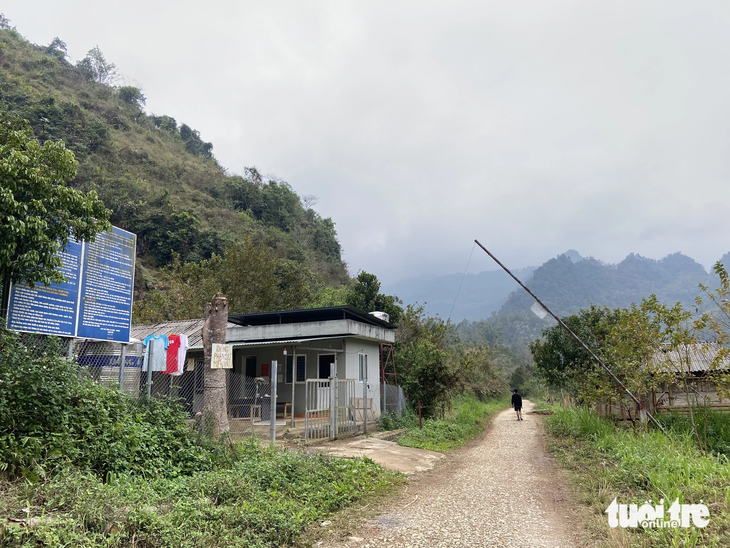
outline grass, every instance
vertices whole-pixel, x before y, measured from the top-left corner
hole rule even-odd
[[[32,484],[25,480],[0,483],[0,515],[21,520],[13,522],[0,522],[0,547],[43,547],[47,546],[106,547],[269,547],[291,545],[308,525],[347,505],[370,495],[385,491],[400,481],[399,476],[384,470],[369,459],[339,459],[312,452],[287,451],[261,445],[254,438],[238,445],[236,461],[218,469],[177,478],[136,478],[125,475],[109,476],[105,482],[89,472],[69,471],[42,483]]]
[[[483,431],[495,414],[509,406],[509,401],[506,397],[483,402],[473,397],[460,397],[455,400],[451,411],[447,413],[444,420],[434,419],[427,419],[423,421],[423,429],[419,429],[418,418],[412,411],[399,418],[389,417],[382,420],[383,429],[391,429],[407,428],[408,430],[398,441],[399,445],[424,449],[441,452],[448,452],[475,438]]]
[[[730,545],[730,461],[724,454],[702,456],[688,433],[677,427],[667,436],[655,431],[643,432],[619,427],[588,410],[570,409],[554,406],[552,415],[547,417],[550,448],[564,467],[571,471],[580,487],[581,501],[592,509],[593,518],[589,526],[599,545],[610,546],[665,547],[694,546],[722,547]],[[605,511],[615,497],[619,504],[643,504],[645,500],[656,504],[663,498],[667,509],[676,498],[683,504],[705,503],[710,511],[710,524],[704,529],[695,527],[654,529],[632,528],[610,529]]]

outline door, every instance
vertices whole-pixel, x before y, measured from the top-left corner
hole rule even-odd
[[[247,357],[245,363],[245,377],[257,377],[257,361],[255,356],[251,357]]]
[[[331,376],[332,366],[335,362],[335,355],[333,354],[318,355],[318,379],[326,379]]]

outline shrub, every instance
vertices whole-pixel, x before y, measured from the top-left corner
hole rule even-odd
[[[212,467],[212,448],[186,426],[181,410],[172,402],[161,400],[142,402],[117,390],[99,386],[89,379],[79,377],[77,365],[61,357],[62,350],[60,340],[44,336],[42,344],[25,344],[16,333],[2,328],[0,332],[0,468],[11,476],[23,475],[32,480],[39,476],[71,465],[92,471],[103,478],[110,474],[126,472],[139,475],[172,477]]]

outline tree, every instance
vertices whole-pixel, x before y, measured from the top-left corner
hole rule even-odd
[[[116,66],[106,60],[98,45],[87,52],[86,57],[77,64],[77,68],[89,79],[101,84],[110,85],[115,81],[117,77]]]
[[[695,328],[702,331],[707,330],[713,340],[718,345],[719,350],[712,364],[714,371],[724,370],[724,366],[730,357],[730,277],[726,268],[721,260],[714,265],[713,270],[720,280],[720,286],[711,292],[707,286],[700,284],[700,290],[714,307],[710,310],[705,309],[706,304],[702,297],[696,297],[696,304],[703,313],[695,324]],[[725,380],[730,382],[730,373],[724,372]]]
[[[205,296],[219,292],[226,294],[230,313],[248,313],[279,310],[288,310],[305,308],[311,302],[313,278],[311,272],[301,264],[277,258],[269,248],[254,244],[247,239],[241,244],[231,245],[226,248],[223,255],[213,254],[211,258],[197,262],[182,262],[179,255],[174,255],[172,264],[164,268],[159,275],[160,284],[144,298],[135,302],[135,319],[146,323],[199,317],[199,310],[205,305]]]
[[[435,416],[449,404],[452,392],[458,389],[459,380],[454,365],[454,353],[449,343],[450,325],[439,318],[425,316],[423,306],[408,305],[402,313],[396,333],[396,353],[398,382],[403,388],[410,406],[415,409],[420,401],[424,417]],[[362,281],[372,279],[369,274]]]
[[[0,13],[0,29],[3,30],[14,30],[14,27],[11,26],[11,22],[5,15]]]
[[[543,330],[543,338],[532,341],[529,346],[537,370],[544,381],[550,385],[564,387],[579,392],[583,388],[586,375],[597,370],[600,366],[580,344],[559,324]],[[595,352],[599,351],[609,334],[611,328],[618,320],[618,312],[605,307],[592,306],[588,309],[584,309],[575,314],[563,318],[564,323],[572,330]]]
[[[142,90],[134,86],[123,86],[118,88],[117,92],[120,99],[126,103],[141,108],[146,104],[146,98],[142,92]]]
[[[10,282],[25,282],[32,286],[36,283],[64,282],[65,278],[58,270],[62,261],[56,253],[64,249],[71,239],[92,241],[97,233],[110,227],[109,218],[111,213],[98,198],[94,191],[86,193],[68,187],[65,182],[75,177],[77,166],[73,152],[66,149],[62,141],[47,141],[41,145],[35,139],[27,121],[15,118],[0,121],[0,225],[0,273],[5,283],[3,298],[4,306]]]
[[[398,304],[400,301],[394,296],[389,296],[379,293],[380,285],[376,275],[361,271],[347,296],[347,304],[361,309],[366,312],[379,311],[385,312],[389,314],[391,324],[397,325],[404,310]]]
[[[56,36],[51,43],[46,47],[46,51],[49,55],[53,56],[64,62],[67,55],[67,47],[66,43]]]
[[[212,436],[217,438],[220,434],[228,432],[229,428],[227,413],[226,369],[212,369],[212,344],[225,344],[228,307],[226,297],[220,294],[216,294],[210,303],[206,303],[204,310],[204,324],[202,330],[202,334],[204,349],[204,407],[203,412],[206,429]]]

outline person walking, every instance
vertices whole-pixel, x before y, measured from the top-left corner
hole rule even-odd
[[[517,420],[519,421],[523,420],[522,415],[522,400],[521,396],[518,392],[518,388],[514,388],[512,397],[511,402],[512,406],[516,412],[517,416]]]

